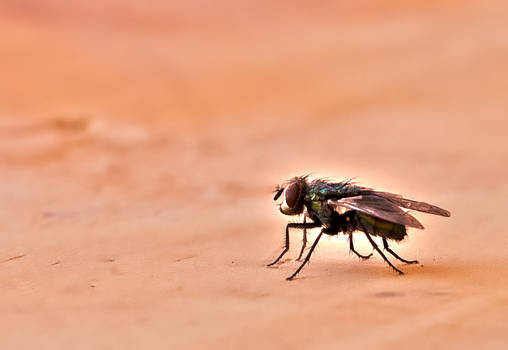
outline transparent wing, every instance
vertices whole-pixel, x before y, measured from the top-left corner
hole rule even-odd
[[[373,192],[373,194],[382,197],[386,198],[398,206],[409,209],[427,213],[446,217],[450,217],[450,212],[446,210],[430,204],[423,202],[416,201],[404,198],[400,195],[386,192]]]
[[[361,212],[387,221],[403,225],[420,229],[424,228],[422,224],[415,218],[408,213],[404,211],[397,205],[387,198],[375,195],[359,195],[361,196],[347,197],[335,200],[328,200],[328,204],[329,204],[335,207],[340,207]]]

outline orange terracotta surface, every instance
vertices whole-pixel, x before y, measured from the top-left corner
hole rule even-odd
[[[123,1],[5,0],[0,3],[0,267],[0,345],[6,349],[244,349],[481,348],[504,349],[508,341],[508,233],[506,228],[508,188],[508,3],[501,1],[333,1],[325,5],[308,2],[160,1]],[[284,263],[270,269],[264,266],[280,252],[287,217],[281,215],[272,199],[273,186],[289,177],[307,173],[339,179],[354,177],[362,184],[436,204],[453,212],[451,219],[415,213],[427,229],[409,231],[409,239],[392,247],[404,257],[419,259],[421,266],[396,265],[407,273],[397,277],[378,256],[363,262],[349,254],[345,237],[324,238],[309,264],[292,283],[284,279],[296,269],[301,233],[291,233],[291,250]],[[358,250],[369,253],[368,243],[358,237]]]

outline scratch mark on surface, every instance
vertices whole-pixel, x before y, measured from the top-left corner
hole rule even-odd
[[[23,255],[19,255],[17,256],[11,257],[2,261],[2,263],[7,262],[18,259],[22,258],[26,256],[25,254],[21,254]]]
[[[178,262],[189,259],[196,257],[196,255],[193,255],[189,256],[183,257],[173,260],[176,262]]]

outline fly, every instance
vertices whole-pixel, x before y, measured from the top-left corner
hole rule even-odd
[[[269,266],[276,264],[289,250],[289,228],[303,229],[303,244],[297,261],[301,259],[307,243],[307,229],[321,228],[320,232],[312,245],[303,262],[293,274],[286,279],[291,280],[295,277],[309,260],[314,250],[323,234],[332,235],[343,233],[348,235],[350,251],[362,259],[369,259],[373,254],[363,255],[355,250],[352,233],[356,231],[363,232],[374,249],[393,270],[400,274],[404,273],[393,265],[379,247],[371,236],[382,237],[383,248],[395,258],[407,264],[417,264],[418,260],[407,260],[402,258],[393,251],[388,244],[388,240],[401,241],[407,234],[407,227],[423,229],[423,225],[406,210],[408,209],[446,217],[450,217],[450,212],[430,204],[404,198],[400,195],[375,190],[370,188],[358,186],[350,181],[334,182],[322,179],[308,180],[307,176],[295,177],[281,185],[276,187],[274,200],[278,200],[282,195],[282,202],[279,206],[280,212],[286,215],[299,215],[304,214],[303,223],[288,223],[285,232],[285,247],[281,253]],[[307,222],[308,217],[312,222]]]

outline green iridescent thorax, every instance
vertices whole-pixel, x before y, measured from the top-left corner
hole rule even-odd
[[[311,209],[317,213],[320,213],[322,209],[322,202],[318,200],[319,201],[311,201]]]
[[[309,189],[308,193],[304,197],[305,202],[309,203],[310,210],[314,212],[314,214],[318,216],[321,222],[325,224],[328,224],[331,215],[330,208],[326,205],[325,200],[326,202],[326,196],[327,192],[323,189],[315,191],[313,189]]]
[[[331,183],[324,181],[318,180],[310,183],[307,190],[309,194],[313,194],[319,197],[324,199],[328,199],[332,198],[335,199],[342,198],[348,196],[352,196],[360,194],[364,191],[369,189],[367,188],[359,187],[350,183],[349,181],[345,181],[336,183]]]
[[[331,183],[324,181],[317,180],[310,183],[308,185],[304,200],[308,205],[310,210],[314,212],[319,218],[324,225],[329,224],[332,217],[333,208],[332,208],[327,204],[327,200],[332,198],[334,199],[341,198],[347,195],[350,195],[358,191],[356,187],[348,184],[348,182]]]
[[[305,202],[309,203],[312,210],[321,215],[327,195],[329,195],[329,189],[325,188],[320,188],[310,185],[308,191],[304,198]]]
[[[325,199],[325,197],[324,193],[316,192],[312,192],[314,191],[307,193],[304,198],[306,202],[307,201],[309,202],[316,201],[321,201]]]

